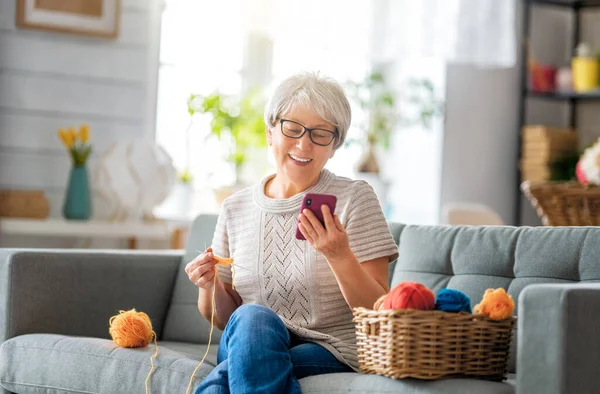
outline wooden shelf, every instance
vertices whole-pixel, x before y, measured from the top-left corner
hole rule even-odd
[[[600,100],[600,89],[588,93],[566,92],[544,92],[526,91],[525,93],[527,96],[552,100],[576,100],[580,101],[591,100]]]
[[[571,8],[575,9],[576,8],[587,8],[600,7],[600,0],[525,0],[534,4],[540,4],[558,6]]]

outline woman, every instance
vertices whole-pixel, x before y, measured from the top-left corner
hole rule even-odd
[[[212,246],[185,267],[189,279],[199,287],[198,307],[202,315],[209,320],[212,312],[212,292],[215,285],[216,326],[224,330],[218,352],[218,365],[200,384],[196,393],[300,393],[299,378],[318,374],[358,370],[355,333],[351,307],[369,307],[388,290],[388,264],[397,257],[397,250],[373,189],[365,182],[339,177],[323,168],[344,141],[351,119],[350,105],[340,85],[333,80],[306,72],[288,78],[277,87],[265,110],[266,136],[275,158],[278,171],[254,186],[238,192],[225,200],[216,228]],[[299,212],[303,195],[309,192],[331,194],[338,198],[334,213],[323,204],[324,226],[309,209]],[[230,268],[218,264],[213,255],[235,258],[235,279]],[[307,241],[296,240],[295,235],[297,225]]]

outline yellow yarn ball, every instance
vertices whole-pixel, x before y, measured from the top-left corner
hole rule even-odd
[[[111,317],[110,322],[110,327],[109,332],[115,344],[119,346],[128,348],[145,347],[152,341],[154,333],[150,319],[147,314],[132,309],[128,311],[121,310],[118,315]]]

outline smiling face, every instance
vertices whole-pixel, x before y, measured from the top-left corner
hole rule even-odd
[[[298,185],[305,185],[310,186],[315,183],[328,160],[333,156],[335,140],[327,146],[320,146],[311,141],[308,130],[301,138],[294,139],[284,135],[281,128],[281,122],[277,121],[275,125],[266,130],[277,166],[277,176],[283,177],[280,181],[286,181]],[[309,129],[320,129],[334,132],[336,128],[319,116],[305,105],[299,103],[288,113],[282,114],[281,118],[298,123]],[[323,138],[323,134],[318,135],[316,130],[313,134],[313,138]],[[293,125],[292,133],[298,129],[299,125]]]

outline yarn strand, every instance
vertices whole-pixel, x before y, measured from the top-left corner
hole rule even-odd
[[[188,394],[190,389],[192,385],[193,379],[196,373],[199,368],[203,363],[209,352],[214,326],[214,317],[216,306],[215,295],[216,291],[217,273],[216,271],[213,283],[212,302],[211,323],[211,327],[210,329],[208,342],[206,351],[202,359],[193,372],[190,378],[189,384],[186,390],[186,394]]]
[[[154,361],[158,354],[157,336],[155,332],[153,331],[152,331],[154,342],[155,348],[156,350],[154,355],[150,358],[151,360],[151,369],[147,377],[145,382],[146,394],[149,394],[149,390],[148,383],[151,376],[155,368]]]

